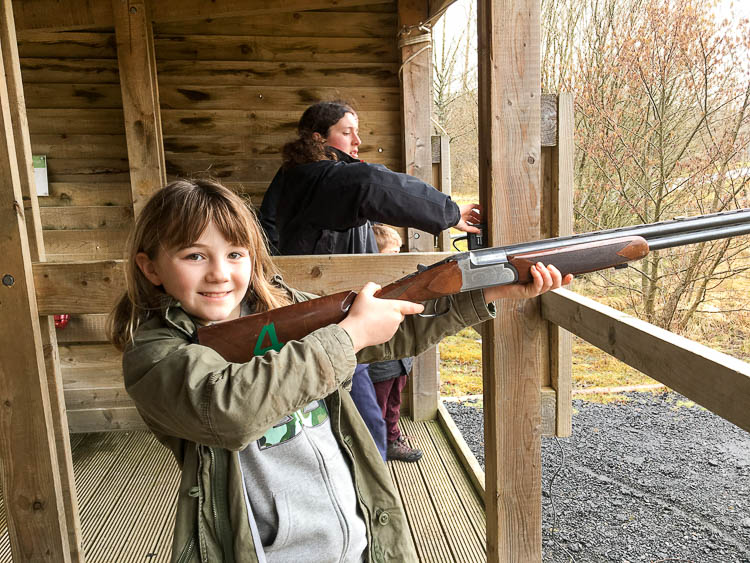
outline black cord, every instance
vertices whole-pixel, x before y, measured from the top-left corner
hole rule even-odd
[[[550,500],[552,511],[552,516],[551,537],[555,545],[561,549],[569,558],[569,562],[576,563],[575,559],[571,552],[563,545],[559,542],[555,536],[555,531],[557,523],[557,515],[552,488],[555,480],[561,470],[565,464],[565,455],[564,450],[557,436],[553,436],[560,452],[560,463],[551,478],[548,487],[548,495]]]

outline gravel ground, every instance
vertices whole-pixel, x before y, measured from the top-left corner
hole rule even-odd
[[[565,439],[544,438],[542,446],[543,476],[543,562],[548,563],[619,562],[750,563],[750,434],[674,393],[652,394],[627,394],[628,402],[601,404],[574,400],[573,437]],[[483,410],[468,403],[445,403],[480,464],[484,467]]]

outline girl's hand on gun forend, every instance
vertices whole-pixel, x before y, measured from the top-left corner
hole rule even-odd
[[[459,205],[460,217],[459,222],[453,227],[464,232],[477,234],[481,232],[480,229],[472,225],[481,223],[481,206],[478,204],[465,204],[463,205]]]
[[[539,261],[537,264],[532,266],[530,270],[532,281],[525,284],[514,284],[491,287],[484,290],[485,302],[489,303],[498,299],[505,298],[513,298],[517,299],[532,298],[540,295],[552,289],[556,289],[571,282],[573,277],[570,273],[564,277],[554,265],[546,266]]]
[[[384,343],[391,339],[406,315],[421,313],[424,309],[423,305],[407,301],[388,299],[381,299],[374,297],[374,293],[382,288],[378,285],[369,281],[359,293],[352,305],[348,315],[338,324],[347,331],[352,340],[355,353],[368,346]]]

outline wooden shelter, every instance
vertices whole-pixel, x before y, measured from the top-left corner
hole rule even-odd
[[[160,0],[111,0],[2,0],[0,23],[2,57],[0,187],[0,449],[6,547],[0,541],[0,559],[18,561],[164,560],[170,534],[175,468],[148,436],[122,385],[118,355],[103,338],[104,317],[123,288],[121,255],[132,220],[150,193],[171,177],[210,173],[258,202],[279,164],[278,147],[291,136],[301,111],[317,99],[345,98],[357,108],[365,140],[361,157],[423,178],[448,191],[446,139],[431,140],[429,23],[450,1],[406,0]],[[484,349],[487,474],[481,473],[438,401],[437,353],[423,355],[408,395],[409,428],[434,446],[417,466],[392,466],[423,561],[541,561],[541,434],[570,435],[570,338],[561,325],[749,430],[750,413],[730,399],[750,396],[749,366],[623,316],[564,290],[534,301],[502,303],[497,320],[485,326]],[[481,197],[490,223],[490,244],[511,243],[572,232],[572,99],[539,96],[539,0],[479,0]],[[323,294],[373,281],[387,282],[415,269],[418,263],[438,259],[431,236],[409,232],[409,253],[398,256],[287,257],[278,262],[292,285]],[[36,196],[31,155],[46,155],[49,195]],[[691,372],[680,375],[679,367],[698,363],[717,377],[709,388]],[[119,524],[135,506],[141,512],[132,529]],[[53,314],[71,314],[69,326],[56,331]],[[131,487],[141,492],[136,499],[115,492]],[[447,509],[464,508],[447,520]]]

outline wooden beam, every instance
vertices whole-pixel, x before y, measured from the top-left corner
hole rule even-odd
[[[288,12],[337,8],[365,5],[389,3],[393,0],[288,0],[284,2],[273,0],[256,0],[252,2],[245,0],[185,0],[181,1],[167,0],[158,0],[153,7],[153,20],[158,23],[257,15],[267,15]],[[106,2],[86,0],[66,0],[62,7],[60,0],[13,0],[13,6],[19,30],[33,29],[66,30],[82,29],[96,27],[111,27],[115,20]]]
[[[431,108],[432,98],[432,63],[430,33],[417,27],[428,18],[429,5],[427,0],[398,0],[398,11],[399,43],[402,65],[401,74],[405,172],[431,184],[434,180],[432,176]],[[409,409],[413,420],[427,420],[436,418],[439,392],[439,355],[437,347],[433,347],[415,359],[409,390]],[[407,228],[407,246],[410,252],[429,252],[435,250],[435,240],[433,234],[417,229]]]
[[[484,325],[483,340],[487,537],[487,559],[489,563],[541,561],[541,427],[540,374],[545,369],[548,356],[545,327],[540,318],[538,300],[516,301],[499,301],[497,319]],[[540,235],[540,8],[538,0],[480,0],[478,4],[479,98],[479,151],[480,195],[487,220],[490,246],[538,239]]]
[[[12,24],[0,26],[0,39],[11,118],[19,178],[26,216],[30,260],[45,261],[45,255],[41,219],[32,167],[32,154],[15,30]],[[52,316],[39,317],[40,332],[44,354],[47,389],[49,395],[51,420],[53,428],[61,485],[61,492],[67,524],[67,547],[72,561],[81,561],[83,556],[80,524],[71,451],[54,321]],[[2,8],[5,12],[4,19],[9,22],[13,21],[12,5],[4,1]]]
[[[0,345],[0,454],[2,461],[2,485],[13,561],[70,561],[68,536],[42,346],[42,340],[34,293],[29,246],[13,124],[11,114],[20,110],[17,97],[12,108],[8,92],[8,74],[13,82],[14,67],[5,70],[6,56],[3,49],[0,92],[0,254],[3,258],[0,280],[3,297],[0,301]],[[14,34],[13,12],[9,0],[4,0],[0,14],[0,27],[4,38],[0,49]]]
[[[750,433],[750,364],[677,335],[565,289],[559,289],[542,297],[542,313],[546,319],[563,327],[618,359],[671,388]]]
[[[112,0],[112,9],[114,17],[126,137],[127,141],[133,208],[136,217],[151,194],[166,183],[166,175],[154,47],[148,0]]]
[[[556,121],[557,143],[553,151],[551,195],[551,222],[550,237],[567,236],[573,234],[574,151],[574,118],[573,97],[572,93],[561,93],[557,99],[556,110],[557,117]],[[549,342],[551,386],[557,391],[556,416],[556,435],[560,437],[569,437],[572,433],[572,338],[569,332],[552,323],[548,328]]]

